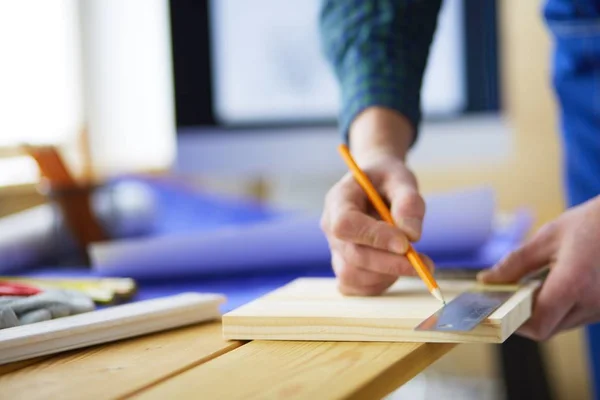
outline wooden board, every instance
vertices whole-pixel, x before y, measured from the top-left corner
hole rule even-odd
[[[258,299],[228,313],[223,316],[223,335],[227,339],[355,341],[438,342],[468,343],[473,342],[500,343],[504,341],[525,321],[530,317],[533,291],[538,284],[532,283],[522,287],[506,302],[476,328],[468,332],[429,332],[413,330],[417,325],[440,308],[441,304],[428,293],[418,278],[401,278],[385,295],[372,297],[346,297],[338,292],[334,278],[301,278]],[[440,287],[448,301],[475,285],[474,280],[462,281],[439,281]]]
[[[20,362],[13,364],[6,364],[5,369],[15,365],[20,368],[0,376],[0,399],[107,399],[124,398],[148,387],[168,379],[188,369],[199,365],[243,345],[241,341],[223,341],[220,322],[209,322],[201,324],[140,337],[68,352],[50,357],[27,366]]]
[[[346,342],[253,341],[208,362],[188,370],[181,374],[139,393],[134,399],[259,399],[306,400],[327,399],[380,399],[392,392],[411,379],[453,348],[456,344],[438,343],[380,343]]]
[[[0,365],[0,376],[7,374],[26,367],[30,365],[37,364],[48,357],[40,357],[34,358]]]
[[[66,317],[0,330],[0,364],[18,361],[131,337],[220,318],[219,305],[226,301],[223,296],[215,294],[185,293],[178,295],[126,304]]]

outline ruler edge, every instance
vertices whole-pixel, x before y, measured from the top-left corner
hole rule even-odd
[[[477,284],[452,299],[448,304],[461,295],[465,293],[496,292],[514,292],[511,296],[499,306],[488,316],[479,322],[471,331],[481,324],[493,325],[500,326],[501,336],[501,341],[504,342],[513,332],[507,332],[508,328],[507,325],[512,321],[507,321],[508,318],[522,307],[525,307],[525,314],[514,323],[519,326],[527,320],[531,316],[532,306],[532,296],[534,291],[541,285],[541,281],[532,281],[521,285],[516,284],[512,285],[485,285]],[[419,323],[414,330],[429,332],[468,332],[466,331],[450,331],[431,329],[417,329],[421,324],[436,314],[436,311]],[[524,306],[520,303],[527,302]]]
[[[516,295],[520,289],[518,287],[511,290],[504,289],[498,290],[489,289],[483,290],[476,290],[472,289],[464,291],[455,297],[444,306],[421,321],[414,329],[421,332],[457,333],[458,334],[472,331],[485,322],[486,325],[498,325],[492,318],[493,314]],[[470,329],[436,329],[435,326],[428,329],[421,327],[425,322],[434,317],[445,307],[450,306],[458,298],[467,294],[471,294],[486,293],[484,292],[493,293],[501,293],[510,295],[506,300],[495,306],[489,314],[478,322]]]

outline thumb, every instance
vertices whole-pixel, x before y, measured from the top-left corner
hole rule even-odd
[[[491,269],[479,273],[477,277],[478,280],[485,283],[515,283],[524,277],[528,274],[548,265],[552,260],[556,252],[555,238],[557,235],[556,228],[552,225],[547,225],[535,234],[533,238],[518,249],[511,253]]]
[[[416,189],[410,186],[404,184],[391,189],[387,195],[391,203],[391,212],[398,228],[404,232],[411,241],[415,242],[421,238],[423,221],[425,212],[425,203],[423,199]]]

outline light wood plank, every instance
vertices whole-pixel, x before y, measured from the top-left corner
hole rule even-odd
[[[32,324],[0,330],[0,364],[23,360],[36,357],[142,335],[220,318],[219,305],[226,300],[223,296],[214,294],[184,293],[178,295],[131,303]]]
[[[347,398],[358,399],[365,398],[374,399],[383,397],[402,385],[453,348],[454,344],[325,342],[254,341],[200,366],[196,367],[136,395],[134,399],[197,399],[201,398],[228,399],[336,399]]]
[[[240,346],[242,342],[229,342],[222,339],[220,322],[212,322],[94,347],[62,354],[7,374],[0,377],[1,398],[38,399],[82,399],[86,398],[101,399],[112,399],[126,396],[207,361]]]
[[[0,376],[4,375],[9,373],[26,367],[30,365],[38,363],[47,358],[48,357],[39,357],[31,359],[25,360],[2,365],[0,365]]]
[[[224,315],[223,320],[224,336],[229,339],[256,340],[299,340],[370,341],[472,343],[476,342],[493,343],[503,342],[530,316],[532,294],[538,283],[529,284],[519,288],[514,295],[474,329],[466,332],[450,332],[418,331],[414,328],[440,308],[440,303],[428,293],[420,279],[401,279],[385,295],[369,297],[346,297],[338,292],[335,278],[300,278],[260,298]],[[448,300],[475,286],[475,282],[471,280],[438,281]]]

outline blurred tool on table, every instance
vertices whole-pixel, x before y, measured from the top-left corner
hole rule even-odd
[[[27,150],[38,162],[44,177],[39,185],[39,189],[47,199],[47,203],[7,216],[0,220],[0,272],[17,272],[42,264],[65,262],[73,264],[89,264],[86,246],[92,242],[138,236],[148,234],[154,227],[156,211],[156,200],[150,188],[138,180],[124,178],[97,184],[78,183],[72,178],[56,148],[27,146]]]
[[[57,289],[72,290],[77,291],[88,296],[94,301],[99,304],[112,304],[129,300],[136,292],[137,286],[135,280],[128,278],[79,278],[75,277],[67,278],[55,278],[49,277],[43,278],[12,276],[0,276],[0,284],[4,284],[6,288],[14,287],[17,292],[21,286],[23,288],[31,288],[40,292],[44,290]]]
[[[33,286],[29,287],[19,284],[5,282],[0,284],[0,329],[9,328],[59,318],[91,311],[95,309],[95,305],[93,300],[82,292],[76,290],[56,289],[41,290],[36,292]]]

